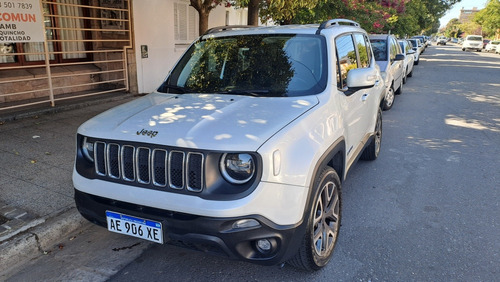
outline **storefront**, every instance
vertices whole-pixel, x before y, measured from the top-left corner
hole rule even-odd
[[[5,110],[25,107],[30,105],[51,106],[62,100],[95,96],[108,93],[147,93],[152,91],[159,85],[178,58],[198,35],[198,13],[184,0],[149,0],[145,1],[119,0],[41,0],[40,4],[43,11],[43,29],[45,42],[5,42],[20,36],[20,32],[15,32],[5,24],[13,24],[13,20],[21,20],[8,14],[0,18],[0,31],[10,35],[0,40],[0,114]],[[231,24],[246,24],[246,10],[229,8],[220,5],[210,13],[209,27]],[[7,7],[0,7],[0,14],[8,13]],[[26,3],[40,0],[26,0]]]

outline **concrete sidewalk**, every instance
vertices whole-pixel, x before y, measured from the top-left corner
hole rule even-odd
[[[88,223],[79,214],[75,207],[73,197],[72,173],[75,155],[75,138],[77,128],[88,119],[110,108],[134,99],[131,94],[121,93],[111,97],[99,98],[43,109],[33,109],[22,112],[22,119],[12,114],[2,116],[0,111],[0,274],[4,271],[42,254],[49,252],[68,234]]]

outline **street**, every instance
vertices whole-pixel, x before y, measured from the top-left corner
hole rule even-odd
[[[299,271],[288,265],[267,267],[222,258],[169,245],[161,245],[109,232],[104,228],[90,224],[64,241],[59,243],[49,252],[19,269],[15,269],[8,281],[58,281],[63,280],[106,281],[370,281],[496,281],[500,273],[500,175],[500,55],[491,53],[463,52],[457,45],[432,46],[425,51],[401,95],[397,95],[392,109],[383,113],[382,152],[375,162],[360,161],[354,165],[343,184],[342,225],[333,258],[325,268],[313,273]]]

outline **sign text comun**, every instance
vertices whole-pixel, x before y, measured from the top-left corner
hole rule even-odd
[[[1,13],[0,11],[0,22],[37,22],[35,14],[17,13]]]
[[[43,18],[39,0],[14,0],[6,1],[0,0],[0,43],[36,42],[42,42],[45,40],[44,25],[44,18]]]

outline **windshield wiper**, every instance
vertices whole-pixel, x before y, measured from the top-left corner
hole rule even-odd
[[[171,89],[177,92],[175,92],[175,94],[184,94],[188,92],[190,90],[188,89],[180,86],[168,84],[163,84],[158,90],[159,92],[166,93],[172,93],[167,89]]]
[[[215,93],[221,94],[225,94],[242,95],[247,95],[257,97],[261,96],[265,94],[269,94],[270,91],[268,90],[244,90],[228,89],[230,90],[220,91]]]

